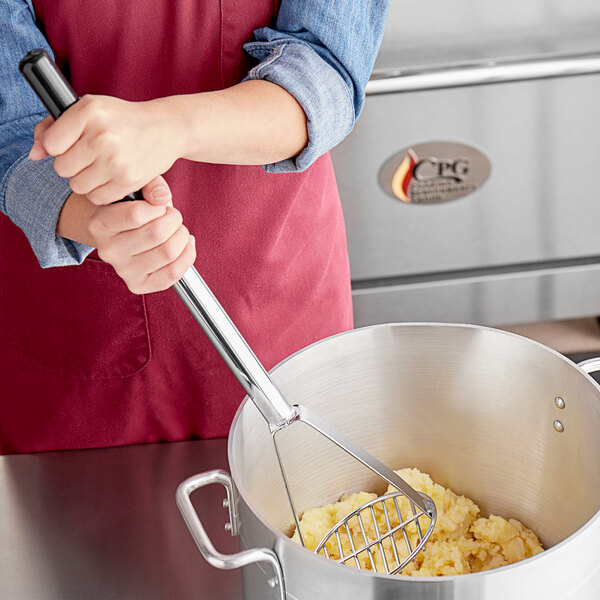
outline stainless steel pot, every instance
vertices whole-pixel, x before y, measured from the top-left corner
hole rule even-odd
[[[286,598],[300,600],[330,599],[477,600],[594,600],[600,595],[600,388],[585,371],[600,370],[600,361],[587,361],[578,367],[555,351],[525,338],[498,330],[468,325],[402,324],[370,327],[328,338],[298,352],[272,370],[273,377],[290,402],[302,402],[391,467],[415,466],[430,474],[434,480],[474,499],[484,512],[517,518],[534,530],[548,551],[516,564],[482,573],[434,579],[379,575],[332,563],[291,542],[284,533],[292,521],[266,424],[251,401],[244,401],[234,419],[229,438],[230,477],[222,471],[193,476],[180,486],[177,499],[198,545],[207,560],[222,569],[243,566],[244,598],[260,600]],[[344,491],[361,489],[379,491],[371,473],[307,429],[302,441],[295,430],[292,443],[282,438],[284,460],[300,510],[335,500]],[[242,552],[232,556],[220,555],[209,541],[188,497],[197,486],[219,481],[228,489],[232,533],[239,534]]]

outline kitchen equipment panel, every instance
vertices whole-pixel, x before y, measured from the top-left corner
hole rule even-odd
[[[450,4],[437,0],[392,0],[382,47],[369,84],[364,111],[350,136],[332,152],[346,221],[357,327],[382,322],[424,320],[504,324],[549,319],[600,315],[600,299],[591,283],[600,264],[600,239],[595,228],[600,216],[600,145],[597,141],[600,113],[595,109],[600,93],[600,5],[589,0],[569,6],[554,0],[536,0],[525,4],[510,0],[502,5],[486,0],[475,5],[465,0]],[[482,153],[490,161],[490,175],[459,198],[427,205],[400,201],[402,184],[408,190],[423,173],[438,187],[451,181],[460,153],[419,154],[419,147],[439,143],[464,145]],[[397,156],[396,197],[389,190],[393,173],[384,171],[392,158]],[[405,173],[401,151],[414,159]]]

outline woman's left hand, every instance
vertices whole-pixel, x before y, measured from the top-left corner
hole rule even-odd
[[[181,155],[181,144],[184,133],[177,111],[169,110],[169,98],[143,102],[130,102],[107,96],[86,95],[73,105],[57,120],[47,117],[36,126],[34,132],[34,143],[29,155],[32,160],[39,160],[48,155],[55,156],[54,167],[58,175],[70,179],[70,188],[77,194],[85,195],[95,204],[100,205],[112,203],[141,188],[155,177],[167,171]]]

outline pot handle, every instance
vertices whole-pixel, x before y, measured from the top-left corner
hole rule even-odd
[[[582,361],[577,366],[589,374],[600,371],[600,357],[596,357],[598,358],[593,358]]]
[[[190,500],[191,493],[201,487],[215,483],[219,483],[225,487],[228,496],[223,505],[228,507],[230,520],[224,527],[234,535],[239,535],[239,525],[233,485],[230,475],[222,470],[214,470],[189,477],[179,485],[176,492],[176,502],[187,526],[202,555],[212,566],[222,569],[231,569],[240,568],[255,562],[269,562],[275,571],[276,577],[269,579],[269,586],[273,587],[279,586],[280,600],[286,599],[283,572],[278,558],[273,550],[265,548],[255,548],[228,555],[222,554],[215,549],[204,528]]]

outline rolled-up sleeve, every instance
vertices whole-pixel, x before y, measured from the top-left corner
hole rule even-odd
[[[30,161],[27,156],[33,140],[33,128],[47,113],[18,70],[18,62],[31,48],[44,48],[51,54],[49,46],[35,23],[35,17],[30,0],[3,0],[0,4],[0,141],[0,210],[10,218],[26,235],[42,267],[48,267],[80,264],[91,251],[90,247],[56,235],[56,224],[63,205],[70,192],[68,180],[58,177],[53,168],[53,159],[49,157],[41,161]]]
[[[383,35],[389,0],[282,0],[275,27],[258,29],[254,33],[255,41],[244,45],[245,51],[261,62],[248,73],[248,79],[263,79],[278,84],[294,96],[302,107],[307,117],[308,144],[296,157],[264,166],[266,171],[275,173],[301,171],[307,168],[319,157],[343,140],[351,130],[364,105],[365,90]]]

